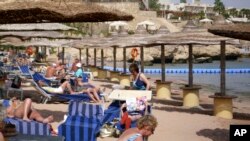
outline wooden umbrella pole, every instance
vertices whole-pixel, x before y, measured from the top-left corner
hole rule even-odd
[[[104,52],[102,48],[101,51],[101,68],[104,69]]]
[[[113,71],[116,71],[116,47],[113,47],[113,58],[114,56],[113,64],[114,62],[113,67]]]
[[[225,46],[225,41],[221,41],[221,60],[220,64],[221,70],[221,89],[220,87],[221,91],[221,95],[223,95],[224,97],[225,93],[225,84],[226,86],[225,81],[225,71],[226,67],[225,60],[225,48],[226,44]]]
[[[64,58],[65,54],[64,56],[65,52],[65,48],[63,46],[62,51],[62,63],[63,65],[65,61]]]
[[[126,48],[123,48],[123,72],[126,73]]]
[[[145,73],[144,72],[144,49],[142,45],[140,48],[141,54],[140,52],[141,62],[140,60],[141,68],[141,72]]]
[[[97,58],[96,53],[96,48],[94,48],[94,66],[97,66],[97,59],[96,56]]]
[[[189,55],[188,59],[189,67],[189,76],[188,79],[189,77],[188,83],[189,81],[189,87],[193,87],[193,68],[192,55],[193,49],[192,44],[187,45],[189,46]]]
[[[79,59],[81,63],[81,58],[82,54],[81,49],[79,49]]]
[[[87,67],[89,64],[88,51],[89,51],[87,47],[86,50],[86,63]]]
[[[162,75],[162,82],[166,81],[165,80],[165,46],[163,45],[161,45],[161,61]]]

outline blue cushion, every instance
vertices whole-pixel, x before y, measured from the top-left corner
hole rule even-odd
[[[58,134],[65,137],[65,141],[96,141],[96,134],[98,133],[101,126],[101,121],[103,117],[103,107],[102,105],[86,103],[81,102],[77,101],[71,101],[69,105],[68,114],[68,116],[65,122],[58,126]]]
[[[21,119],[13,118],[6,118],[5,117],[4,122],[14,124],[16,126],[16,130],[18,133],[30,135],[50,135],[50,128],[49,124],[45,124],[40,122],[32,121],[25,121]]]
[[[98,104],[94,104],[86,103],[78,101],[71,101],[69,105],[68,114],[70,116],[80,116],[89,117],[87,118],[95,117],[99,119],[100,120],[102,119],[104,112],[103,114],[104,107],[102,105]]]

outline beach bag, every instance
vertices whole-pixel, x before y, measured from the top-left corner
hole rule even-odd
[[[16,77],[15,75],[11,85],[12,88],[20,88],[21,86],[21,82],[22,80],[20,76],[16,75]]]

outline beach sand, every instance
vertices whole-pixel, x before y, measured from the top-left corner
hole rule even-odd
[[[243,101],[235,99],[233,100],[234,104],[234,119],[230,120],[220,118],[213,116],[213,100],[207,96],[213,94],[205,89],[201,89],[200,94],[200,108],[187,108],[182,106],[182,92],[179,88],[183,83],[177,80],[172,84],[172,96],[173,100],[161,100],[153,97],[153,109],[152,113],[157,119],[159,124],[154,133],[148,140],[167,141],[165,140],[182,141],[190,140],[195,141],[229,141],[229,128],[231,124],[250,124],[250,108],[249,101]],[[67,102],[65,103],[55,101],[51,101],[46,104],[41,104],[37,102],[40,96],[34,88],[32,87],[23,86],[24,92],[24,97],[30,97],[34,102],[34,107],[40,111],[43,116],[54,115],[54,121],[52,125],[55,130],[58,126],[63,120],[64,115],[67,114],[68,104]],[[109,93],[112,91],[109,87],[115,84],[106,82],[97,81],[93,81],[93,83],[102,87],[105,86],[106,88],[105,93]],[[114,141],[118,138],[110,137],[102,138],[98,137],[97,141]],[[155,84],[153,83],[154,79],[150,79],[151,82],[154,88]],[[105,105],[106,107],[111,103],[106,101]],[[14,94],[10,94],[10,96],[14,96]]]

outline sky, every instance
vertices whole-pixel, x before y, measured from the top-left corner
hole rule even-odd
[[[224,4],[226,7],[230,7],[241,8],[245,8],[250,9],[250,0],[221,0]],[[201,3],[213,4],[215,0],[201,0]],[[175,3],[179,3],[180,0],[170,0]],[[191,0],[187,0],[188,3],[190,3],[193,1]]]

